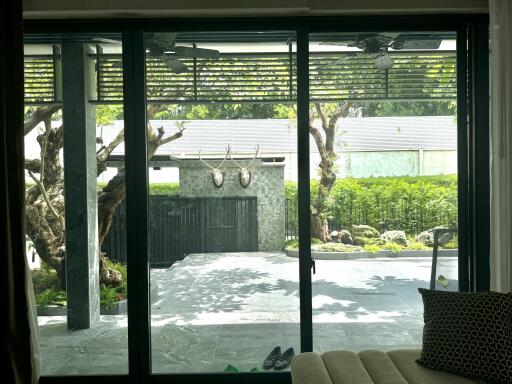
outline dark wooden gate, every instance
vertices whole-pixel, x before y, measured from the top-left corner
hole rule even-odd
[[[257,250],[257,235],[253,236],[257,230],[256,199],[236,198],[225,198],[221,199],[211,199],[205,201],[205,241],[204,246],[205,252],[237,252],[253,250]]]
[[[149,261],[154,266],[168,266],[192,253],[258,251],[257,202],[256,197],[201,197],[193,198],[169,196],[150,196],[148,213],[149,219]],[[126,217],[125,207],[123,203],[117,210],[109,232],[103,244],[102,250],[114,261],[126,262],[126,229],[125,225]]]

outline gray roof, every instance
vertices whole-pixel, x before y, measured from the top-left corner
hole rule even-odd
[[[296,152],[297,142],[296,121],[281,119],[250,119],[245,120],[189,120],[182,138],[159,147],[157,154],[173,155],[179,157],[196,157],[200,148],[204,154],[219,154],[224,152],[227,145],[231,145],[235,153],[250,153],[254,151],[255,145],[259,144],[261,154],[276,154]],[[452,116],[423,116],[419,117],[387,117],[347,118],[339,120],[336,144],[338,151],[378,151],[401,150],[456,150],[457,146],[456,118]],[[177,130],[174,120],[157,120],[150,122],[156,127],[163,126],[167,137]],[[123,121],[116,121],[112,126],[104,127],[103,136],[106,143],[110,142],[122,125]],[[124,153],[123,145],[114,150],[114,155]],[[317,152],[315,145],[311,138],[311,150]]]

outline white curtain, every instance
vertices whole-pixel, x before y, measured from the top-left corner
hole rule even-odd
[[[490,129],[491,143],[491,253],[490,257],[491,279],[491,290],[503,292],[512,292],[512,286],[512,0],[490,0],[489,4],[490,10],[491,55],[490,59],[491,89],[491,125]]]

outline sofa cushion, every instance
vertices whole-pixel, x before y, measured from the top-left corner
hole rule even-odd
[[[320,354],[313,352],[302,353],[293,357],[291,365],[291,370],[292,382],[295,384],[333,384],[321,357]]]
[[[484,293],[475,293],[440,291],[433,291],[425,289],[418,289],[422,295],[424,304],[424,315],[423,346],[418,363],[425,367],[453,373],[475,379],[498,383],[512,383],[512,294],[504,294],[492,292]]]
[[[357,353],[350,351],[330,351],[322,354],[322,360],[330,376],[333,383],[338,384],[373,384],[372,380],[365,368]]]
[[[386,353],[381,351],[369,350],[358,353],[347,351],[330,351],[321,355],[317,353],[305,353],[297,355],[292,361],[291,372],[293,384],[477,384],[473,380],[452,374],[430,369],[420,366],[416,362],[420,355],[420,350],[399,350]]]
[[[420,356],[420,350],[405,349],[403,350],[397,350],[388,352],[387,354],[408,384],[475,384],[474,380],[453,374],[426,368],[416,363],[416,361]]]
[[[372,379],[373,383],[386,384],[408,384],[408,383],[386,352],[374,350],[368,350],[359,353],[358,355],[367,371]]]

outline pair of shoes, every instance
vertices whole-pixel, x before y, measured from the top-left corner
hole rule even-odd
[[[263,363],[263,370],[269,370],[273,368],[276,370],[282,370],[288,367],[291,363],[291,361],[295,354],[293,348],[289,348],[283,353],[281,353],[281,347],[276,346],[269,354],[266,358]]]

